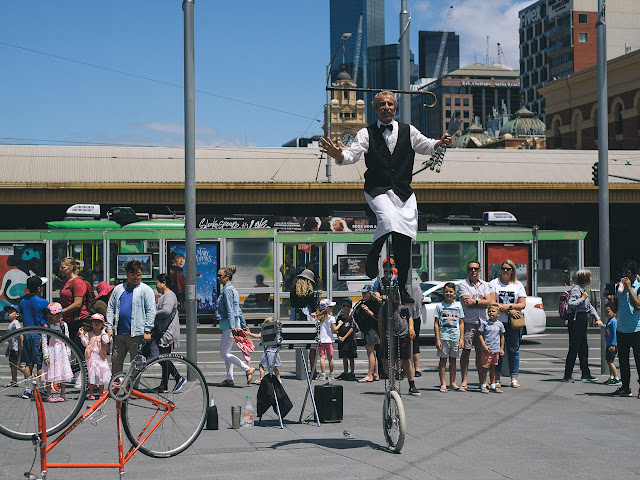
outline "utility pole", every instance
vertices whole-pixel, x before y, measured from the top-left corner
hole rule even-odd
[[[408,0],[401,0],[400,23],[400,36],[399,40],[400,46],[400,61],[399,90],[409,90],[410,82],[410,37],[409,33],[410,15],[408,9]],[[400,98],[399,107],[399,117],[401,122],[411,124],[411,99],[410,95],[403,94]]]
[[[599,179],[598,185],[599,191],[599,235],[600,277],[600,298],[603,298],[605,285],[610,278],[611,272],[610,261],[609,210],[608,150],[608,98],[605,8],[605,0],[598,0],[598,19],[596,24],[597,40],[597,73],[598,137],[598,166],[597,170]],[[608,368],[605,356],[605,346],[604,333],[601,333],[601,374],[607,373]],[[600,316],[604,319],[604,302],[601,302]]]
[[[194,70],[194,0],[183,0],[182,6],[184,14],[184,91],[185,125],[185,240],[186,262],[186,296],[187,358],[196,363],[197,359],[197,317],[196,286],[196,194],[195,171],[195,93]]]

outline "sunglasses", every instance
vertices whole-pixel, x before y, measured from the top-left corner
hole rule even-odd
[[[142,274],[138,273],[128,273],[127,275],[133,278],[142,278]]]
[[[511,271],[513,270],[512,267],[501,267],[501,270],[506,271]]]
[[[218,278],[229,276],[225,274],[219,274],[218,272],[217,277],[220,277]]]
[[[468,267],[468,271],[479,271],[482,269],[479,267]]]

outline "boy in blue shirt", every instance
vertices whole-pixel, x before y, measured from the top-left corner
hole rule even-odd
[[[595,323],[605,329],[605,336],[606,350],[605,357],[609,368],[610,378],[603,383],[609,385],[621,386],[622,382],[618,376],[614,361],[617,354],[617,333],[616,335],[617,326],[616,311],[617,309],[615,303],[607,303],[605,306],[605,315],[607,323],[597,322]]]
[[[443,292],[443,301],[436,305],[434,315],[435,317],[434,326],[437,354],[439,361],[438,369],[440,382],[440,392],[448,392],[445,379],[445,373],[447,358],[449,359],[449,369],[450,385],[452,389],[458,390],[459,388],[456,383],[456,365],[460,350],[463,348],[464,328],[463,318],[464,314],[461,303],[455,299],[455,283],[449,282],[444,285]]]
[[[505,334],[505,330],[503,322],[497,320],[500,314],[500,309],[498,303],[491,303],[487,308],[487,321],[481,320],[478,330],[478,337],[481,348],[481,364],[479,367],[479,375],[481,384],[480,389],[481,393],[488,393],[491,391],[487,387],[486,381],[487,371],[489,374],[491,386],[491,390],[496,393],[502,393],[502,388],[496,384],[496,374],[495,370],[499,360],[499,357],[504,355]]]

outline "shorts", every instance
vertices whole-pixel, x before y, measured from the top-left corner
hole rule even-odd
[[[409,335],[399,337],[395,337],[395,352],[398,359],[405,360],[409,360],[411,357],[411,341]],[[384,352],[385,358],[389,359],[388,336],[387,335],[384,342]]]
[[[479,323],[464,323],[464,350],[470,350],[478,347],[478,333]]]
[[[481,353],[481,364],[482,368],[489,369],[493,365],[498,365],[500,355],[499,352],[494,353],[490,352],[483,351]]]
[[[9,353],[9,357],[8,355],[10,365],[13,366],[14,366],[18,364],[19,356],[18,351],[14,350],[10,350]]]
[[[32,334],[24,334],[23,347],[20,357],[20,363],[32,367],[35,365],[42,367],[41,344],[42,336],[39,334],[30,333]]]
[[[318,346],[318,355],[325,355],[332,357],[333,355],[333,343],[323,343]]]
[[[281,360],[277,349],[273,349],[269,348],[263,354],[260,364],[266,370],[268,365],[272,367],[281,367]]]
[[[412,342],[412,352],[414,355],[420,353],[420,346],[419,342],[420,332],[421,320],[422,319],[418,318],[414,320],[414,327],[415,337],[413,341]]]
[[[446,357],[455,358],[459,358],[459,341],[443,340],[445,341],[441,341],[443,348],[442,350],[437,350],[437,356],[441,358],[448,358]]]
[[[605,357],[607,362],[613,363],[618,353],[617,346],[614,346],[614,350],[613,352],[609,351],[609,347],[607,347],[605,353]]]

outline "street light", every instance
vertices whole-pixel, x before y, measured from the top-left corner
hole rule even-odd
[[[332,65],[339,50],[343,43],[353,35],[350,33],[343,33],[341,37],[341,41],[337,47],[327,67],[326,91],[327,99],[327,106],[326,110],[327,114],[326,123],[326,137],[331,139],[331,94],[328,89],[329,85]],[[331,167],[331,157],[327,156],[326,172],[327,180],[330,184],[332,180]]]

